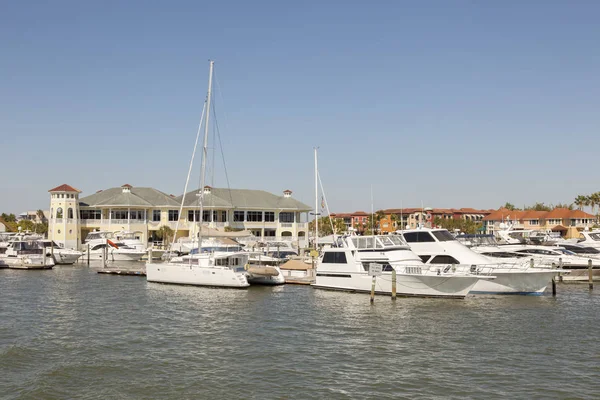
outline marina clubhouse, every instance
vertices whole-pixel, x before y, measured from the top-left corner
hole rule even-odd
[[[203,225],[220,230],[248,230],[257,238],[266,238],[273,240],[297,241],[303,245],[307,237],[308,225],[308,214],[313,208],[293,198],[291,190],[285,190],[281,196],[260,190],[213,188],[205,185],[201,194],[199,189],[180,196],[174,196],[149,187],[137,187],[127,184],[118,187],[106,189],[84,197],[80,197],[81,191],[67,184],[63,184],[50,190],[50,212],[48,237],[66,248],[79,248],[88,233],[95,230],[135,232],[139,239],[146,242],[160,241],[160,235],[156,232],[164,226],[177,230],[176,237],[193,237],[197,234],[200,217],[200,207],[199,196],[203,197]]]

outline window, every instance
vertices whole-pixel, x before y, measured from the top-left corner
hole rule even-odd
[[[264,218],[265,222],[274,222],[275,220],[275,213],[271,211],[266,211],[264,214]]]
[[[433,237],[427,232],[423,231],[419,231],[417,232],[408,232],[403,234],[404,238],[408,243],[423,242],[433,242],[435,241]]]
[[[244,211],[234,211],[234,222],[243,222],[244,220]]]
[[[345,264],[347,263],[346,258],[346,256],[344,252],[325,252],[323,258],[322,263],[328,263]]]
[[[539,225],[539,220],[530,220],[529,223],[531,225]]]
[[[448,241],[452,241],[456,240],[455,238],[449,231],[445,230],[440,230],[442,231],[434,231],[432,232],[435,237],[441,242]]]
[[[202,221],[205,222],[209,222],[211,221],[210,216],[210,210],[203,210],[202,217]]]
[[[254,222],[262,222],[262,211],[247,211],[247,217],[246,215],[247,221]]]
[[[220,211],[220,217],[219,222],[227,222],[227,213],[228,215],[227,211]]]
[[[69,219],[73,219],[74,218],[73,213],[73,208],[68,208],[68,214],[67,218]]]
[[[432,257],[429,255],[421,255],[420,257],[423,263],[427,263],[427,261]]]
[[[431,264],[460,264],[456,259],[450,256],[446,255],[440,255],[433,257],[433,258],[430,263]]]
[[[179,218],[179,210],[168,210],[168,221],[177,221]]]
[[[56,212],[56,218],[63,218],[63,211],[61,207],[59,207]]]
[[[291,223],[295,222],[294,213],[292,212],[280,212],[279,215],[279,222],[282,223]]]
[[[160,222],[161,218],[161,211],[159,210],[153,210],[152,213],[152,221],[155,222]]]
[[[130,219],[133,220],[144,220],[144,211],[142,210],[133,210],[131,211],[130,212]]]
[[[80,219],[87,220],[98,220],[102,219],[101,214],[101,210],[80,210]]]

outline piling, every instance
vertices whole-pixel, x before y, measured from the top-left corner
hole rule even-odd
[[[90,245],[88,242],[87,247],[87,264],[89,268],[90,262]]]
[[[392,271],[392,294],[391,296],[392,300],[396,300],[396,296],[397,284],[396,270],[394,268]]]
[[[589,286],[589,290],[593,290],[593,270],[592,259],[589,259],[588,262],[588,270]]]
[[[552,296],[555,297],[556,295],[556,282],[555,277],[553,277],[551,282],[552,284]]]
[[[371,291],[370,298],[370,302],[373,303],[374,301],[375,292],[376,280],[376,276],[373,276],[372,281]]]
[[[148,263],[151,264],[152,262],[152,255],[153,251],[152,246],[148,248]]]
[[[559,269],[562,270],[563,268],[563,261],[561,256],[559,259]],[[562,282],[562,275],[559,271],[558,276],[559,282]],[[555,278],[553,278],[553,285],[555,285]],[[555,291],[553,291],[553,294],[555,294]]]
[[[52,240],[51,245],[51,257],[54,263],[54,243]]]
[[[530,267],[533,268],[534,266],[534,260],[532,257],[530,260]]]

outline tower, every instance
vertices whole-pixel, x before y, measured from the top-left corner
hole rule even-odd
[[[51,197],[49,226],[48,229],[48,238],[55,241],[60,246],[66,248],[78,249],[80,244],[79,213],[79,195],[80,191],[67,184],[63,184],[55,188],[49,190]]]

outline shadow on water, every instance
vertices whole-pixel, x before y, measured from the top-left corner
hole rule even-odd
[[[148,283],[144,278],[96,274],[95,269],[80,265],[44,271],[0,270],[0,391],[5,398],[217,398],[226,397],[259,398],[393,398],[406,397],[429,398],[532,398],[593,398],[596,394],[600,352],[596,338],[600,297],[581,285],[559,285],[558,297],[486,296],[455,300],[377,297],[372,305],[368,295],[324,291],[305,286],[254,287],[244,290],[191,287]]]

